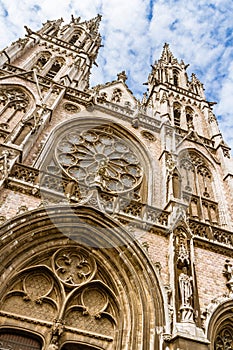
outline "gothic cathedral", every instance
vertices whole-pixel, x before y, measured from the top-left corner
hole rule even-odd
[[[114,81],[90,87],[89,83],[91,71],[101,45],[99,26],[101,19],[100,15],[87,22],[72,16],[70,24],[64,25],[63,20],[48,21],[36,32],[25,26],[27,35],[0,51],[0,350],[221,350],[233,350],[233,201],[233,169],[230,149],[223,140],[213,109],[213,102],[206,101],[203,85],[193,73],[189,78],[186,71],[188,65],[174,57],[168,44],[164,45],[160,59],[153,64],[147,83],[147,90],[140,102],[128,88],[126,72],[120,72]]]

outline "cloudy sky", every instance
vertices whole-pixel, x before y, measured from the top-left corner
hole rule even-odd
[[[0,49],[5,47],[20,37],[24,37],[25,33],[24,24],[34,30],[38,30],[43,22],[62,17],[65,22],[69,22],[72,14],[77,17],[81,16],[84,20],[93,18],[99,13],[103,16],[100,28],[104,46],[100,51],[97,62],[99,67],[94,67],[91,81],[92,85],[113,80],[120,71],[125,70],[128,76],[128,85],[137,97],[141,97],[146,88],[143,84],[146,80],[151,69],[150,65],[160,57],[164,42],[168,42],[173,53],[178,59],[190,64],[188,70],[189,76],[193,71],[204,84],[208,100],[218,102],[214,110],[219,120],[222,132],[229,145],[233,148],[233,109],[231,104],[233,97],[233,0],[134,0],[11,0],[0,0]]]

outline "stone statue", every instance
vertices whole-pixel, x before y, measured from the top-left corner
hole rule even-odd
[[[48,350],[58,350],[58,345],[57,338],[55,337],[53,337],[50,344],[49,345],[47,349]]]
[[[233,293],[233,266],[231,262],[230,264],[230,260],[227,259],[225,262],[225,266],[224,264],[225,270],[223,272],[224,276],[227,278],[227,282],[226,285],[229,289],[231,294]]]
[[[192,278],[187,273],[187,269],[185,266],[182,271],[184,271],[180,274],[179,279],[179,285],[181,297],[181,303],[182,307],[190,307],[191,305],[191,301],[193,293],[192,286],[192,282],[191,284]]]
[[[182,273],[180,274],[179,279],[179,286],[181,298],[181,304],[180,308],[181,318],[181,322],[193,322],[193,316],[194,316],[192,304],[193,291],[192,282],[192,277],[187,274],[187,268],[183,267]]]

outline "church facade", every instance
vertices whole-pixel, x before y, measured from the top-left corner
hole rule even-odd
[[[164,45],[161,56],[154,64],[148,78],[147,91],[140,102],[128,88],[126,72],[120,72],[114,81],[90,87],[89,78],[101,44],[99,26],[101,19],[99,15],[87,22],[73,16],[69,24],[64,24],[62,20],[48,21],[36,32],[26,27],[26,36],[0,51],[0,350],[7,350],[111,350],[115,349],[124,350],[233,350],[233,206],[233,166],[229,148],[223,139],[213,109],[213,102],[206,101],[203,85],[194,74],[189,78],[186,71],[187,65],[174,57],[168,44]]]

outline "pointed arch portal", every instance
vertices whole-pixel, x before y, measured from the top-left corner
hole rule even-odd
[[[130,234],[109,216],[89,207],[79,206],[63,206],[57,205],[43,209],[37,209],[17,218],[4,226],[2,236],[4,244],[0,251],[1,260],[0,269],[1,282],[0,297],[0,321],[6,321],[10,325],[20,326],[23,330],[34,334],[36,324],[37,332],[43,336],[46,343],[55,339],[62,350],[91,349],[108,349],[110,345],[115,349],[122,349],[127,343],[127,349],[150,349],[152,343],[156,350],[158,346],[158,335],[150,329],[163,328],[165,324],[164,305],[165,301],[158,277],[149,260],[136,241],[132,240]],[[102,248],[103,240],[108,242],[108,248]],[[9,238],[15,242],[14,246],[7,244]]]

